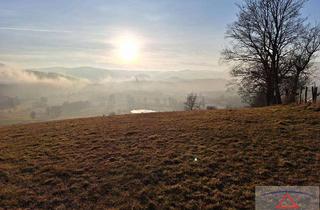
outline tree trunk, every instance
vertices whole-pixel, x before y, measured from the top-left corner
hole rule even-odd
[[[299,78],[299,74],[297,73],[294,78],[293,81],[291,92],[289,98],[289,102],[292,103],[296,102],[296,97],[298,89]]]
[[[274,57],[274,60],[272,60],[272,66],[274,74],[274,82],[275,88],[274,86],[275,92],[275,104],[282,104],[281,94],[280,90],[279,73],[279,67],[278,62]]]
[[[273,105],[274,103],[274,86],[272,80],[270,79],[267,83],[266,97],[267,105],[268,106]]]
[[[276,104],[282,104],[281,94],[280,91],[279,84],[276,84],[275,89],[275,94]]]
[[[308,87],[306,87],[305,90],[305,103],[309,102],[308,101]]]

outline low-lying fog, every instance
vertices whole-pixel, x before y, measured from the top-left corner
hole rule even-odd
[[[63,68],[57,67],[53,68],[24,70],[11,68],[1,63],[0,68],[0,124],[8,124],[24,122],[52,120],[79,117],[95,116],[121,114],[127,114],[134,110],[150,110],[159,112],[166,111],[179,111],[184,110],[184,104],[187,94],[191,93],[197,93],[199,100],[203,101],[202,108],[206,108],[206,106],[221,108],[230,107],[238,107],[243,106],[240,99],[235,92],[228,89],[228,74],[216,71],[193,71],[189,70],[181,71],[134,71],[101,69],[89,67],[69,68]]]

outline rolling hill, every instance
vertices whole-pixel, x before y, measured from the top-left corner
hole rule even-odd
[[[47,68],[33,69],[32,71],[44,72],[49,73],[56,73],[74,77],[89,80],[93,82],[97,82],[103,79],[108,78],[121,81],[131,79],[149,80],[164,81],[189,80],[200,79],[228,79],[228,73],[220,71],[196,71],[192,70],[174,71],[143,71],[121,70],[116,70],[99,68],[89,67],[78,67],[74,68],[56,67],[50,67],[52,68]]]
[[[67,80],[73,81],[77,81],[77,79],[73,77],[57,73],[47,72],[34,71],[30,70],[26,70],[26,72],[37,77],[37,79],[41,80],[44,79],[50,79],[57,80],[63,78]]]
[[[0,63],[0,85],[6,85],[27,84],[43,84],[66,83],[74,83],[83,82],[83,79],[70,76],[55,72],[45,72],[30,70],[16,69],[6,65]]]
[[[254,190],[256,185],[320,185],[320,114],[319,109],[310,109],[305,107],[285,106],[277,106],[268,108],[183,112],[159,113],[88,118],[22,125],[0,127],[0,208],[7,209],[254,209]]]

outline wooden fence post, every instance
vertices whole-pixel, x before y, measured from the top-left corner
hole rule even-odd
[[[312,99],[313,103],[316,103],[317,101],[318,91],[318,87],[314,86],[312,88]]]
[[[299,95],[300,101],[299,99],[299,104],[302,104],[302,95],[303,87],[300,87],[300,91]]]
[[[305,103],[307,103],[308,89],[308,87],[306,87],[305,90]]]

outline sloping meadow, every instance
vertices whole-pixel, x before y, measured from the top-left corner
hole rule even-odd
[[[142,114],[89,118],[23,125],[0,127],[0,209],[173,209],[254,209],[254,194],[255,186],[276,185],[320,185],[320,114],[318,110],[292,106],[278,106],[269,108],[161,113]]]

